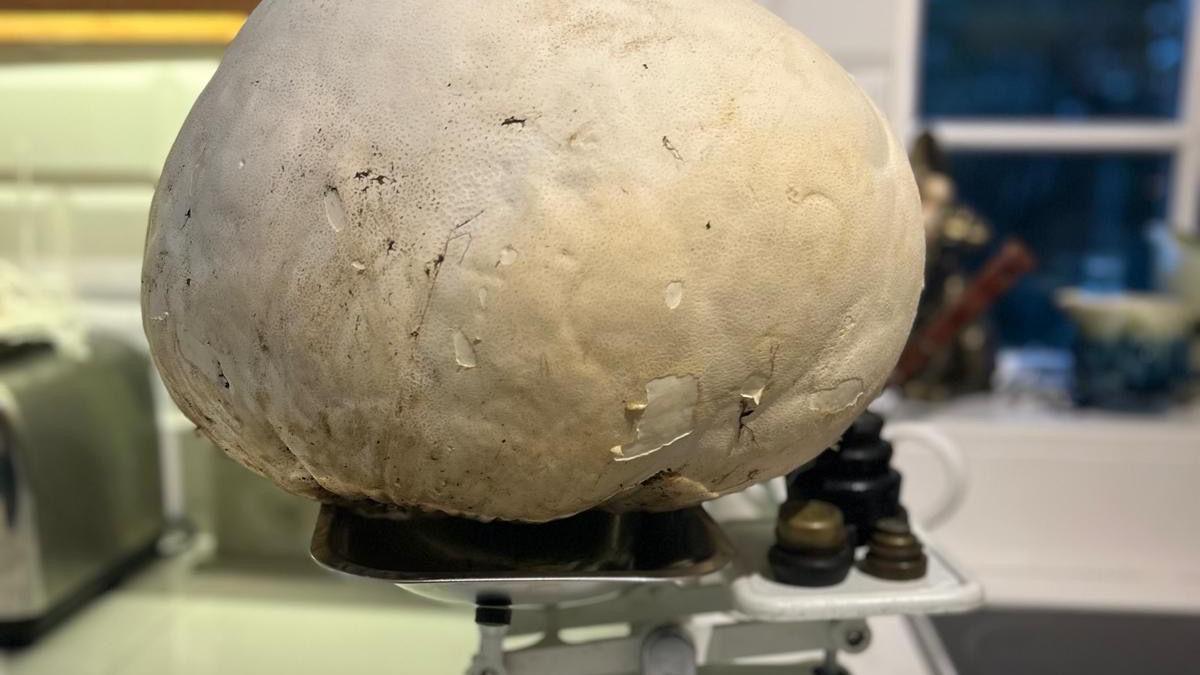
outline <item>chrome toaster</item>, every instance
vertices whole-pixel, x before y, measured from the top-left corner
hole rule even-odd
[[[157,433],[148,360],[142,352],[114,338],[92,336],[86,358],[63,355],[48,344],[0,346],[0,647],[23,646],[152,557],[163,526]]]

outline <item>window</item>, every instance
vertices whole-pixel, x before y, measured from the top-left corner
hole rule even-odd
[[[996,307],[1002,342],[1009,346],[1066,346],[1070,339],[1070,325],[1054,306],[1054,292],[1061,287],[1081,285],[1105,289],[1156,290],[1154,241],[1166,227],[1197,234],[1197,195],[1200,185],[1200,32],[1196,29],[1197,0],[903,0],[910,19],[902,22],[903,40],[917,57],[905,65],[911,90],[900,93],[895,115],[905,135],[929,127],[947,151],[960,196],[990,220],[1000,240],[1009,235],[1021,237],[1038,255],[1040,267]]]
[[[1067,286],[1086,286],[1100,290],[1152,290],[1155,285],[1152,227],[1164,223],[1170,160],[1168,156],[1139,154],[1009,154],[961,152],[950,155],[959,194],[965,201],[990,218],[998,242],[1009,236],[1017,236],[1039,254],[1039,269],[1025,279],[996,306],[995,313],[1002,343],[1013,345],[1036,344],[1068,348],[1072,329],[1052,303],[1056,289]]]
[[[921,63],[922,74],[921,109],[924,115],[942,117],[1031,116],[1069,118],[1123,117],[1175,117],[1179,113],[1188,0],[929,0],[926,16],[926,30]]]

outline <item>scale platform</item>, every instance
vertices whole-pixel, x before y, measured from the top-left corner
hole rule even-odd
[[[966,611],[983,603],[983,588],[933,547],[927,547],[929,571],[921,580],[901,582],[880,580],[855,569],[843,583],[825,588],[801,588],[772,581],[766,552],[774,542],[774,521],[767,519],[716,523],[700,506],[666,513],[611,513],[594,510],[548,524],[483,523],[466,519],[426,514],[403,517],[366,516],[340,507],[324,505],[318,517],[311,548],[313,559],[325,568],[343,574],[382,581],[435,600],[460,604],[530,608],[598,601],[640,585],[709,586],[716,584],[728,588],[730,607],[761,622],[842,619],[895,614],[925,614]]]
[[[843,583],[823,588],[802,588],[773,581],[765,552],[774,542],[774,522],[757,520],[726,523],[723,528],[733,542],[737,555],[729,581],[732,604],[737,611],[761,621],[771,622],[851,619],[900,614],[934,614],[964,612],[980,606],[985,598],[982,586],[963,572],[941,552],[929,544],[929,537],[917,530],[917,534],[926,542],[925,550],[928,560],[928,572],[922,579],[911,581],[887,581],[866,574],[855,567]]]
[[[445,602],[486,606],[530,608],[603,599],[635,584],[686,583],[726,568],[735,554],[732,545],[709,515],[699,507],[664,513],[611,513],[593,510],[546,524],[499,522],[485,523],[454,517],[427,514],[381,517],[365,516],[346,509],[327,505],[320,510],[312,541],[311,554],[318,564],[336,572],[389,582],[419,595]]]
[[[574,675],[636,674],[845,673],[836,663],[836,654],[863,652],[870,643],[869,617],[900,614],[934,614],[967,611],[983,603],[982,588],[925,540],[929,566],[924,579],[901,582],[879,580],[855,569],[843,583],[826,588],[799,588],[772,581],[766,554],[774,541],[773,518],[718,523],[701,507],[663,513],[613,514],[595,510],[549,524],[485,523],[439,515],[371,516],[334,506],[323,506],[312,538],[312,557],[328,570],[394,585],[436,601],[476,605],[481,641],[467,675],[559,675],[563,663],[571,663]],[[629,624],[629,635],[574,644],[558,639],[562,629]],[[796,671],[794,664],[776,671],[743,661],[820,649],[827,657]],[[505,636],[541,634],[540,642],[518,651],[504,651]]]

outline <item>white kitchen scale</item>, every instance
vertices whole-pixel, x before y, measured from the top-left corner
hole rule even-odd
[[[841,674],[837,654],[863,652],[872,640],[867,618],[888,615],[922,615],[968,611],[982,604],[983,589],[924,539],[929,572],[920,580],[899,582],[877,579],[855,569],[838,585],[821,588],[794,587],[773,581],[766,555],[774,540],[774,519],[717,523],[700,506],[671,512],[614,514],[594,510],[547,524],[485,523],[439,515],[368,517],[339,506],[323,506],[312,539],[312,558],[331,571],[388,583],[437,601],[475,605],[481,645],[464,672],[470,675],[704,675]],[[563,631],[597,626],[593,640],[564,640]],[[781,662],[788,655],[823,650],[822,660]],[[505,649],[505,638],[528,635],[527,647]],[[599,637],[615,624],[629,626],[622,634]]]

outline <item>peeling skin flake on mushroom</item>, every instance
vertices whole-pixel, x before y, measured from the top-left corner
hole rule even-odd
[[[617,461],[622,462],[644,458],[690,435],[695,427],[694,411],[698,396],[698,390],[695,378],[690,376],[668,377],[654,380],[646,385],[647,404],[635,406],[640,417],[636,425],[637,440],[625,446],[614,446],[611,450]]]
[[[232,457],[290,491],[318,499],[500,519],[547,521],[595,508],[672,510],[794,470],[830,444],[882,387],[908,334],[922,282],[924,244],[917,190],[904,154],[873,103],[826,53],[750,0],[571,0],[522,2],[266,0],[254,11],[188,118],[164,167],[151,213],[143,280],[144,328],[165,383],[183,412]]]

